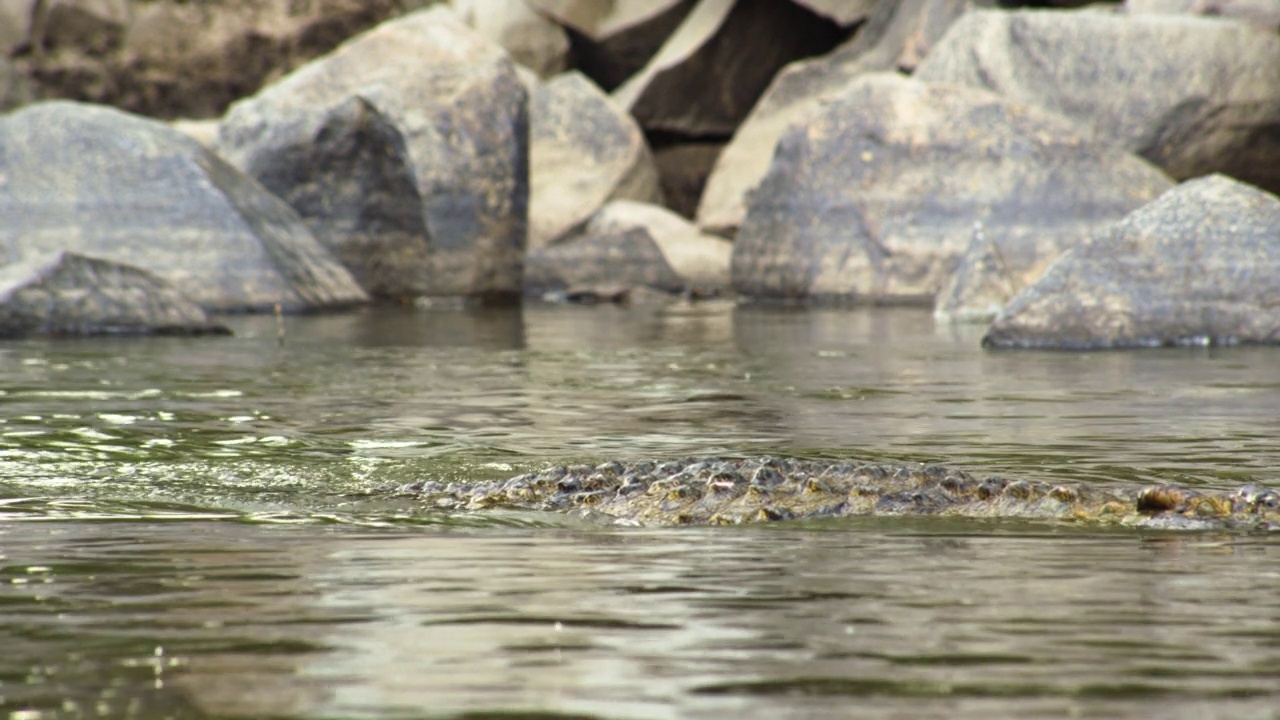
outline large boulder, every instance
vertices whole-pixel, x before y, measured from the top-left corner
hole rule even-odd
[[[683,290],[685,286],[650,235],[639,227],[596,235],[582,235],[559,245],[535,250],[529,253],[524,281],[526,295],[551,299],[572,299],[576,296],[594,298],[622,298],[637,290],[675,293]]]
[[[1280,191],[1280,34],[1233,20],[1190,16],[1064,11],[990,11],[971,12],[956,23],[920,66],[915,77],[930,82],[960,83],[989,89],[1011,99],[1046,108],[1067,115],[1100,139],[1144,156],[1179,180],[1217,171],[1273,191]]]
[[[170,283],[151,273],[133,266],[65,251],[31,255],[24,261],[0,267],[0,339],[33,335],[72,336],[115,334],[228,334],[226,327],[211,320],[204,310]]]
[[[584,2],[580,0],[525,0],[532,8],[568,29],[572,34],[575,65],[605,89],[612,90],[643,67],[679,25],[695,4],[696,0],[617,0]]]
[[[461,18],[483,36],[503,47],[515,61],[532,70],[540,77],[549,77],[564,70],[568,65],[569,37],[563,28],[532,9],[525,0],[453,0],[452,5]]]
[[[696,291],[713,293],[729,289],[730,284],[730,263],[732,244],[725,239],[701,233],[694,225],[668,209],[655,205],[626,200],[617,200],[604,205],[587,223],[584,234],[590,236],[599,236],[639,229],[648,235],[685,286]]]
[[[1280,30],[1280,1],[1276,0],[1125,0],[1124,7],[1125,11],[1132,14],[1187,14],[1229,17],[1262,27],[1273,31]]]
[[[318,3],[293,0],[200,0],[3,0],[0,4],[0,42],[17,42],[28,50],[17,60],[25,74],[34,79],[38,95],[105,103],[154,117],[213,117],[221,115],[231,101],[257,91],[268,80],[334,48],[343,39],[429,0],[327,0]]]
[[[162,123],[104,107],[59,101],[28,106],[0,118],[0,253],[9,263],[64,249],[138,267],[168,280],[205,309],[217,311],[270,310],[278,303],[289,312],[350,306],[368,299],[347,271],[320,245],[292,209],[253,181],[184,135]]]
[[[843,27],[853,26],[867,19],[874,11],[878,5],[889,4],[878,0],[792,0],[811,11],[828,18]]]
[[[614,97],[637,118],[646,131],[658,131],[696,137],[730,136],[782,66],[799,58],[825,53],[838,44],[843,35],[838,25],[795,4],[773,0],[701,0],[646,66],[614,91]]]
[[[878,3],[866,25],[850,40],[828,55],[790,63],[777,75],[718,158],[706,181],[697,212],[697,221],[704,230],[732,238],[745,216],[747,195],[766,173],[778,140],[790,124],[801,121],[821,103],[823,98],[839,91],[855,77],[868,71],[912,70],[953,21],[975,4],[991,0],[905,0]]]
[[[547,246],[576,231],[605,202],[615,199],[628,199],[646,202],[662,202],[662,195],[654,162],[643,134],[633,119],[581,73],[569,72],[558,76],[539,85],[532,95],[530,110],[530,183],[528,247],[534,249]]]
[[[982,342],[989,347],[1081,349],[1251,343],[1280,343],[1280,251],[1280,198],[1219,174],[1184,183],[1109,228],[1100,230],[1064,254],[1037,282],[1021,291],[996,318]]]
[[[921,83],[889,72],[862,75],[807,118],[784,133],[767,175],[751,197],[745,221],[735,242],[732,264],[733,287],[745,295],[786,299],[806,298],[850,301],[931,303],[969,243],[975,221],[998,243],[1007,262],[1020,274],[1030,273],[1096,226],[1112,222],[1162,193],[1171,184],[1158,170],[1138,158],[1082,138],[1070,121],[1043,110],[1013,102],[976,88]]]
[[[436,8],[384,23],[233,107],[219,129],[218,151],[294,207],[322,241],[348,267],[367,291],[380,297],[443,296],[501,297],[519,295],[528,201],[528,129],[526,92],[505,52],[472,31],[447,8]]]

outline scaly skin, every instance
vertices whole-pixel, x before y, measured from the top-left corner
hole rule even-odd
[[[399,489],[439,508],[470,510],[493,507],[576,512],[608,518],[619,524],[647,526],[698,524],[732,524],[802,518],[883,515],[935,515],[986,518],[1043,518],[1157,528],[1280,530],[1280,492],[1249,484],[1233,491],[1203,492],[1170,484],[1129,489],[1050,484],[997,477],[976,478],[964,472],[940,466],[883,465],[760,457],[747,459],[694,458],[660,463],[647,462],[557,467],[504,480],[471,484],[428,482],[409,485]]]

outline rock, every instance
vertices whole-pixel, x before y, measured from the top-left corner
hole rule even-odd
[[[688,219],[694,218],[710,172],[726,143],[713,141],[693,141],[670,144],[653,148],[654,161],[659,175],[659,182],[667,207]]]
[[[435,8],[382,24],[233,107],[220,128],[217,150],[295,208],[319,238],[373,295],[390,298],[429,296],[516,297],[519,293],[528,199],[528,126],[525,90],[505,52],[474,33],[446,8]]]
[[[0,339],[34,335],[175,334],[230,334],[226,327],[212,321],[202,309],[168,282],[151,273],[133,266],[66,251],[31,255],[24,261],[0,267]]]
[[[1037,282],[1018,293],[995,320],[982,342],[986,347],[1081,349],[1280,342],[1280,318],[1275,311],[1280,293],[1280,199],[1220,174],[1186,182],[1108,228],[1098,230],[1057,260]]]
[[[11,263],[63,249],[145,269],[172,283],[208,311],[271,310],[277,302],[288,312],[344,307],[367,301],[367,295],[315,239],[289,206],[189,138],[163,124],[104,107],[61,101],[30,105],[0,118],[0,245],[0,254]]]
[[[530,296],[566,299],[573,295],[615,300],[633,289],[646,288],[669,293],[680,292],[684,287],[679,277],[667,262],[661,250],[647,232],[639,227],[600,235],[585,235],[562,244],[532,251],[527,258],[525,277],[525,293]]]
[[[31,50],[18,59],[22,71],[36,82],[37,95],[106,103],[148,116],[205,118],[220,116],[233,100],[253,93],[267,81],[332,49],[342,40],[419,4],[423,0],[327,0],[320,2],[289,0],[200,0],[6,0],[0,5],[25,6],[17,13],[36,20],[22,23],[23,43]]]
[[[216,120],[176,119],[169,122],[170,127],[197,141],[203,146],[212,150],[216,147],[220,126],[220,122]]]
[[[633,120],[587,78],[576,72],[569,72],[545,82],[533,93],[530,110],[530,187],[528,248],[535,249],[552,244],[578,229],[604,203],[613,199],[628,199],[657,203],[663,201],[656,168],[642,132]]]
[[[33,97],[33,92],[28,82],[6,57],[0,56],[0,114],[32,101]]]
[[[565,70],[568,65],[569,39],[564,29],[535,11],[523,0],[453,0],[452,5],[458,15],[481,35],[506,49],[515,61],[531,69],[540,77],[549,77]]]
[[[792,0],[797,4],[815,13],[834,21],[842,27],[851,27],[867,19],[874,12],[878,5],[893,4],[872,0]]]
[[[843,38],[838,26],[792,3],[769,0],[701,0],[643,69],[614,91],[614,98],[632,113],[646,131],[660,131],[695,137],[728,137],[737,127],[779,69],[797,58],[826,53]]]
[[[1125,11],[1132,14],[1152,13],[1157,14],[1184,14],[1218,16],[1233,18],[1273,31],[1280,30],[1280,0],[1125,0],[1124,5]]]
[[[611,0],[607,2],[583,2],[579,0],[525,0],[533,8],[571,31],[575,65],[607,91],[614,89],[644,66],[689,13],[697,0]]]
[[[732,245],[729,241],[702,233],[691,223],[664,207],[626,200],[616,200],[605,205],[590,219],[584,234],[591,236],[607,235],[637,229],[643,230],[661,251],[663,256],[685,287],[705,293],[716,293],[728,289],[730,285],[729,269]]]
[[[920,67],[915,77],[930,82],[961,83],[990,89],[1006,97],[1053,110],[1073,119],[1102,139],[1148,158],[1178,180],[1219,171],[1272,191],[1280,191],[1280,35],[1227,19],[1184,16],[1061,11],[991,11],[972,12],[957,22]]]
[[[734,134],[709,175],[697,211],[698,224],[706,231],[733,238],[745,215],[747,193],[765,176],[778,139],[790,124],[801,121],[822,102],[822,98],[840,90],[855,77],[866,72],[897,69],[912,70],[953,21],[972,6],[989,0],[903,0],[879,3],[870,19],[851,40],[824,57],[790,63],[780,72]]]
[[[932,303],[969,243],[974,223],[980,221],[1014,273],[1028,273],[1097,226],[1114,222],[1171,186],[1159,171],[1138,158],[1080,137],[1071,121],[1040,109],[1015,103],[976,88],[921,83],[892,73],[872,73],[858,77],[803,124],[794,125],[783,135],[769,171],[751,197],[745,221],[734,245],[732,272],[734,288],[744,295],[772,298]]]
[[[936,297],[934,313],[935,320],[942,322],[975,323],[989,323],[1024,284],[1019,275],[1037,275],[1039,269],[1033,268],[1025,273],[1015,273],[1006,263],[999,246],[988,237],[980,222],[975,224],[973,236],[950,279]],[[1055,258],[1045,258],[1045,265]]]

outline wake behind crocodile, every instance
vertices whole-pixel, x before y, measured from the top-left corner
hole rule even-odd
[[[1280,492],[1257,485],[1244,485],[1228,491],[1202,490],[1171,484],[1140,487],[1109,487],[1075,484],[1056,484],[997,476],[978,477],[964,471],[940,465],[902,465],[794,459],[764,456],[749,458],[690,458],[661,462],[611,462],[555,467],[502,480],[467,483],[423,481],[394,488],[395,494],[413,497],[433,508],[470,511],[491,508],[570,512],[623,525],[664,526],[699,524],[734,524],[817,518],[900,515],[1038,519],[1168,529],[1280,530]]]

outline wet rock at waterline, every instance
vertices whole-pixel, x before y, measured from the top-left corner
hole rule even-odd
[[[0,339],[35,335],[68,336],[131,334],[230,334],[224,326],[213,322],[202,308],[171,284],[151,273],[129,265],[66,251],[30,256],[26,261],[0,266]]]
[[[685,287],[704,293],[716,293],[727,290],[730,284],[729,268],[732,244],[725,239],[701,233],[694,225],[671,211],[656,205],[625,200],[616,200],[605,205],[588,221],[584,233],[589,236],[599,236],[639,229],[645,232],[661,252],[663,257]]]
[[[477,35],[446,8],[435,8],[382,24],[233,107],[220,128],[218,151],[288,202],[370,293],[382,297],[433,296],[515,296],[519,293],[528,199],[528,134],[526,92],[504,50]]]
[[[1140,154],[1179,180],[1219,171],[1273,192],[1280,191],[1280,34],[1226,18],[1068,11],[988,11],[971,12],[958,21],[919,67],[915,77],[928,82],[959,83],[989,89],[1009,99],[1044,107],[1069,117],[1098,139]]]
[[[700,0],[647,65],[614,91],[613,97],[632,114],[647,131],[658,131],[693,137],[726,137],[736,129],[781,67],[795,59],[825,53],[837,45],[845,33],[829,20],[795,4],[773,0]]]
[[[571,299],[575,296],[607,298],[624,297],[634,290],[646,290],[664,293],[678,293],[684,289],[684,283],[667,261],[659,247],[643,228],[630,228],[597,235],[584,235],[557,245],[530,251],[526,262],[525,279],[525,295],[552,300]]]
[[[1162,173],[1138,157],[1085,140],[1065,118],[973,88],[927,84],[887,73],[861,75],[802,124],[793,126],[782,138],[768,173],[751,197],[746,218],[734,244],[732,267],[733,287],[742,294],[762,298],[932,303],[970,242],[975,222],[980,222],[1015,274],[1029,273],[1098,226],[1112,222],[1158,196],[1172,184]]]
[[[138,267],[169,281],[200,306],[211,311],[269,311],[278,303],[287,311],[307,311],[352,306],[368,299],[346,270],[321,246],[291,208],[191,139],[164,124],[103,107],[60,101],[27,106],[0,119],[0,256],[12,263],[64,249]]]
[[[934,318],[942,322],[969,323],[989,323],[1025,283],[1008,266],[998,245],[985,234],[981,224],[977,223],[968,247],[960,259],[949,280],[935,299]],[[1046,258],[1046,264],[1054,258]]]
[[[579,72],[562,74],[539,85],[532,95],[530,111],[530,187],[528,248],[533,249],[547,246],[580,229],[584,222],[605,202],[616,198],[658,203],[662,200],[656,168],[643,134],[633,119],[622,110],[602,91]]]
[[[1280,198],[1221,175],[1214,175],[1184,183],[1109,228],[1101,229],[1066,253],[1036,282],[1018,293],[995,320],[982,342],[989,347],[1080,349],[1280,342],[1280,203]]]
[[[767,171],[779,138],[793,122],[802,122],[808,113],[817,111],[822,98],[838,92],[857,76],[872,71],[912,70],[955,19],[974,6],[991,0],[903,0],[878,3],[871,17],[852,39],[823,57],[794,62],[781,69],[715,162],[698,204],[697,222],[704,230],[728,237],[735,235],[745,216],[748,192],[759,183]]]

